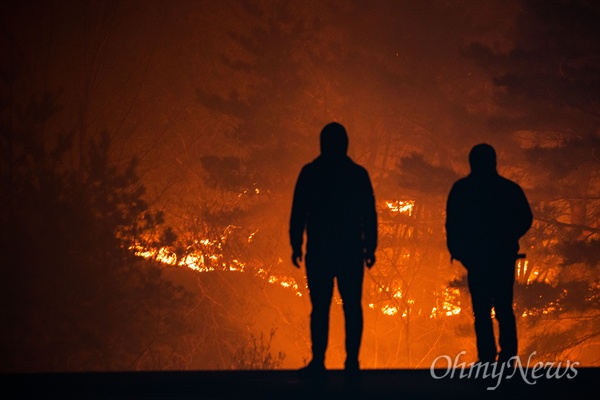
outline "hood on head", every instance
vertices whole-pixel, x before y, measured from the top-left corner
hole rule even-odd
[[[320,141],[321,155],[327,157],[338,157],[347,155],[348,145],[348,137],[345,128],[340,124],[336,122],[333,122],[326,125],[322,130],[320,136]]]
[[[469,156],[469,161],[471,169],[471,174],[480,175],[496,174],[496,153],[493,147],[488,144],[483,143],[475,146],[471,149]]]

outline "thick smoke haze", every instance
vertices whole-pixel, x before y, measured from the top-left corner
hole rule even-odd
[[[375,190],[381,231],[377,266],[367,274],[365,289],[365,336],[360,362],[367,368],[427,368],[438,354],[476,353],[463,267],[451,261],[445,246],[444,203],[453,181],[469,173],[467,155],[472,146],[486,141],[497,149],[499,173],[522,184],[534,210],[534,226],[520,244],[528,259],[517,264],[516,309],[522,353],[535,351],[549,361],[571,359],[598,366],[600,189],[600,7],[594,1],[468,1],[7,1],[0,5],[0,91],[2,202],[1,266],[2,351],[9,355],[2,371],[166,369],[298,368],[309,358],[308,301],[303,270],[293,269],[287,233],[293,186],[301,167],[319,154],[318,134],[324,125],[335,120],[346,126],[350,140],[349,155],[369,170]],[[343,319],[334,301],[328,366],[339,368],[343,361]]]

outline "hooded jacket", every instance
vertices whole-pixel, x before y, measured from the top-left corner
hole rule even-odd
[[[329,259],[333,257],[345,259],[355,259],[374,254],[377,244],[377,220],[373,188],[367,171],[344,154],[327,152],[303,167],[296,183],[290,221],[290,237],[292,248],[295,254],[302,254],[303,232],[307,231],[307,258],[316,259]]]
[[[452,257],[462,262],[466,266],[481,262],[490,257],[516,257],[519,249],[518,240],[528,231],[532,223],[532,214],[529,204],[523,191],[519,185],[501,176],[495,170],[495,154],[492,162],[472,162],[470,175],[457,181],[453,186],[448,197],[446,211],[446,223],[447,245]]]

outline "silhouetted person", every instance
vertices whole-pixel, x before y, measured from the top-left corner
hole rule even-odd
[[[345,128],[336,122],[325,125],[320,136],[321,155],[302,168],[296,184],[290,220],[290,234],[293,264],[299,268],[303,257],[302,247],[304,231],[307,235],[305,264],[312,309],[310,320],[312,347],[312,361],[300,371],[304,375],[322,375],[325,371],[324,362],[328,339],[329,315],[335,279],[343,302],[346,337],[346,352],[345,371],[353,375],[359,371],[358,359],[363,327],[363,317],[361,303],[364,265],[370,268],[375,262],[375,251],[377,243],[377,221],[374,195],[369,175],[365,169],[352,161],[347,155],[348,139]]]
[[[473,147],[469,155],[471,173],[454,184],[447,199],[447,218],[446,222],[447,244],[452,258],[460,261],[468,271],[468,285],[471,295],[475,324],[479,362],[494,362],[498,356],[498,361],[505,362],[517,354],[517,340],[516,323],[513,308],[513,292],[515,272],[515,265],[519,248],[518,240],[528,231],[532,223],[532,213],[524,192],[519,185],[499,175],[496,170],[496,153],[492,146],[485,144],[480,144]],[[497,352],[491,316],[492,307],[499,325],[499,356]]]

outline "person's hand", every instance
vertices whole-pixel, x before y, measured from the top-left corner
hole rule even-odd
[[[370,268],[375,264],[376,259],[374,254],[370,254],[365,256],[365,261],[367,268],[371,269]]]
[[[297,268],[301,268],[300,262],[301,264],[303,257],[303,256],[301,252],[297,253],[295,251],[292,255],[292,261],[293,265]]]

